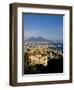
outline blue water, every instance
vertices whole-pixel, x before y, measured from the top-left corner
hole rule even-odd
[[[63,53],[63,44],[52,44],[55,45],[54,49],[56,50],[60,50],[59,51],[61,50]]]
[[[63,44],[61,44],[58,48],[58,45],[56,45],[56,49],[61,50],[63,53]]]

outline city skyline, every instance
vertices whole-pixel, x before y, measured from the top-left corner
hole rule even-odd
[[[36,37],[34,38],[41,37],[49,40],[60,41],[58,40],[63,40],[63,15],[50,15],[38,14],[34,14],[30,13],[28,14],[23,14],[23,19],[24,23],[23,21],[24,25],[24,38],[27,39],[31,38],[32,37]]]

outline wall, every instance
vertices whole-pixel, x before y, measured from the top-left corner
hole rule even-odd
[[[7,90],[5,89],[10,90],[40,90],[38,89],[46,90],[44,89],[49,90],[60,90],[58,89],[63,90],[73,90],[74,86],[74,82],[70,84],[64,84],[50,85],[35,86],[17,87],[13,87],[9,86],[8,81],[9,83],[9,3],[16,2],[20,2],[39,3],[50,4],[65,5],[72,5],[73,7],[73,11],[74,9],[74,0],[0,0],[0,90]],[[74,16],[74,13],[73,14]],[[73,20],[74,22],[74,19]]]

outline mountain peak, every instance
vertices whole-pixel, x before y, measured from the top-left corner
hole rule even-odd
[[[51,43],[55,43],[53,44],[58,43],[63,43],[63,41],[58,40],[60,41],[54,41],[46,39],[42,37],[32,37],[30,38],[25,40],[25,41],[32,42],[42,42]]]
[[[42,37],[32,37],[28,39],[25,41],[37,42],[48,42],[50,41]]]

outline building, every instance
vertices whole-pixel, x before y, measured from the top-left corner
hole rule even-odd
[[[43,54],[45,55],[39,54],[30,54],[29,57],[29,65],[41,64],[45,66],[47,66],[47,64],[48,60],[47,55]]]
[[[59,58],[58,54],[59,55],[63,56],[63,55],[61,51],[60,52],[57,50],[51,48],[51,47],[49,49],[49,46],[52,46],[54,47],[54,45],[50,45],[41,43],[35,43],[37,44],[33,43],[25,43],[24,48],[24,53],[27,52],[28,54],[29,61],[28,59],[29,63],[29,65],[32,65],[41,64],[45,66],[47,66],[48,62],[48,57],[51,59],[55,58]]]

